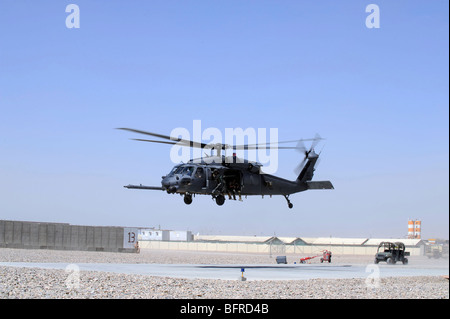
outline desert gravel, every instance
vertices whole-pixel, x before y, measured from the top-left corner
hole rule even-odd
[[[319,279],[284,281],[272,281],[268,280],[252,281],[200,279],[179,279],[175,278],[87,271],[82,271],[74,278],[74,272],[62,270],[12,267],[0,266],[0,299],[17,298],[51,298],[73,298],[90,299],[105,298],[112,299],[116,298],[181,299],[195,299],[199,298],[214,299],[220,298],[231,299],[239,298],[248,299],[287,299],[346,298],[380,299],[396,298],[407,299],[449,299],[449,281],[440,276],[432,276],[381,278],[379,288],[372,288],[367,286],[364,279]],[[203,264],[274,263],[274,256],[241,254],[174,251],[163,251],[141,250],[141,254],[70,251],[10,249],[0,247],[0,262],[50,262],[77,263],[166,263]],[[372,256],[337,256],[332,262],[371,263]]]

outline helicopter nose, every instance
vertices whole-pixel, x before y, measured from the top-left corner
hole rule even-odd
[[[167,189],[170,185],[171,184],[168,178],[164,178],[161,183],[163,187]]]

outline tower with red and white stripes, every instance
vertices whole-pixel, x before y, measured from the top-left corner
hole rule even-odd
[[[408,238],[411,239],[421,239],[421,221],[419,220],[408,220]]]

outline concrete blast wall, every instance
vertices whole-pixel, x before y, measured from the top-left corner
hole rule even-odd
[[[0,220],[0,247],[11,248],[46,249],[73,250],[102,251],[110,251],[119,252],[134,251],[134,245],[126,245],[126,240],[124,244],[125,229],[122,227],[107,227],[85,226],[73,225],[62,223],[49,223],[16,221]]]

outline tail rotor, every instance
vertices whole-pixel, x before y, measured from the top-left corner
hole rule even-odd
[[[296,149],[304,155],[304,157],[302,161],[298,164],[294,170],[297,176],[298,175],[299,175],[301,171],[309,157],[309,156],[315,154],[314,150],[318,143],[323,139],[320,135],[316,133],[316,134],[309,149],[309,151],[305,146],[303,140],[299,140],[297,144]]]

